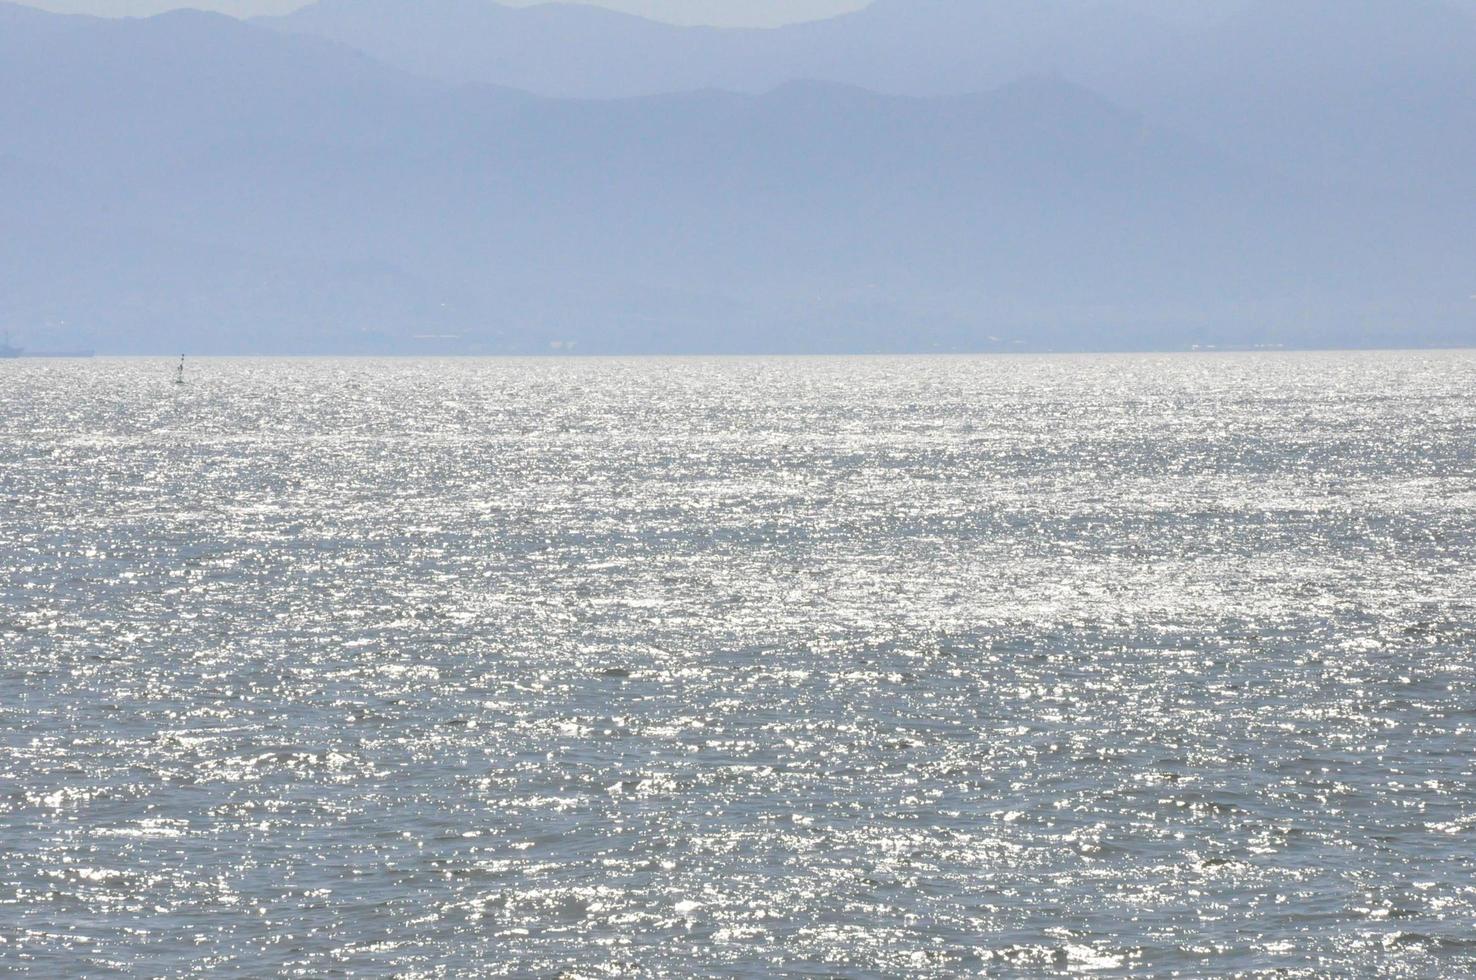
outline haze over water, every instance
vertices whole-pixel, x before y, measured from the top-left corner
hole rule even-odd
[[[39,976],[185,973],[607,976],[734,975],[1126,975],[1457,976],[1476,968],[1476,353],[1443,352],[934,359],[195,361],[177,388],[167,360],[0,363],[0,969]]]

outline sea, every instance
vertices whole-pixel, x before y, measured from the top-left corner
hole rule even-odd
[[[1476,352],[1440,351],[797,359],[198,359],[177,385],[169,358],[0,362],[0,974],[23,976],[549,977],[1455,977],[1476,975]]]

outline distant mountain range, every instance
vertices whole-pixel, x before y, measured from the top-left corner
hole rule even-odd
[[[1054,77],[1084,86],[1241,157],[1303,175],[1398,183],[1413,169],[1437,165],[1441,179],[1476,174],[1476,4],[1468,0],[913,0],[879,0],[855,14],[773,30],[724,30],[675,27],[588,6],[555,4],[513,9],[484,0],[321,0],[293,14],[260,22],[276,29],[339,41],[412,73],[453,83],[484,82],[553,97],[613,98],[705,89],[760,92],[799,78],[829,81],[900,95],[951,95],[987,91],[1023,77]]]
[[[1153,17],[1151,10],[1172,6],[1167,0],[882,0],[854,14],[775,29],[681,28],[586,5],[553,3],[513,9],[487,0],[320,0],[292,14],[258,21],[275,29],[337,40],[414,73],[453,82],[481,82],[509,86],[553,97],[617,98],[710,88],[760,93],[797,78],[828,80],[897,94],[936,95],[987,90],[1025,75],[1078,67],[1092,71],[1168,42],[1185,25]]]
[[[26,346],[147,352],[687,352],[1171,348],[1198,345],[1367,345],[1476,343],[1475,28],[1469,14],[1431,0],[1283,0],[1170,16],[1147,0],[884,0],[855,15],[767,32],[676,28],[585,7],[505,9],[477,0],[325,0],[293,16],[250,23],[190,11],[125,22],[58,16],[0,2],[0,321]]]

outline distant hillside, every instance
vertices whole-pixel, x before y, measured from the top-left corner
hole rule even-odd
[[[551,3],[512,8],[487,0],[319,0],[292,15],[258,20],[267,27],[339,41],[417,74],[452,82],[481,81],[557,97],[615,98],[712,88],[757,92],[800,78],[816,78],[904,94],[958,94],[992,88],[1026,74],[1039,74],[1081,65],[1096,67],[1133,56],[1172,36],[1171,23],[1141,12],[1155,0],[882,0],[854,14],[770,30],[676,27],[583,4]]]
[[[1476,195],[1476,18],[1439,0],[1255,0],[1213,30],[1191,35],[1103,88],[1155,119],[1193,133],[1245,159],[1323,186],[1330,183],[1416,194],[1445,208]]]
[[[676,28],[587,6],[558,4],[513,9],[485,0],[320,0],[296,14],[261,22],[280,30],[335,39],[424,77],[493,83],[551,96],[605,98],[716,88],[757,93],[800,78],[826,80],[894,94],[937,95],[984,92],[1024,76],[1051,76],[1074,82],[1259,165],[1301,177],[1391,188],[1410,183],[1424,165],[1436,168],[1434,176],[1476,190],[1476,1],[1469,0],[996,0],[879,0],[856,14],[768,31]]]
[[[1210,344],[1407,344],[1473,342],[1470,223],[1459,206],[1289,183],[1061,79],[1035,78],[966,96],[909,99],[823,82],[795,82],[758,95],[701,92],[602,102],[564,101],[418,78],[337,44],[195,13],[124,22],[38,15],[0,6],[0,318],[28,348],[95,347],[101,351],[646,352],[1092,349]]]

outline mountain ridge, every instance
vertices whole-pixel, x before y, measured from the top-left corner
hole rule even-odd
[[[1456,129],[1476,130],[1476,3],[1458,7],[1447,0],[1226,0],[1190,7],[1152,0],[884,0],[836,18],[768,30],[683,29],[569,4],[512,9],[478,0],[321,0],[295,14],[262,22],[264,26],[337,39],[425,77],[491,82],[556,98],[613,98],[712,88],[756,94],[798,77],[827,80],[894,94],[939,95],[992,90],[1021,76],[1057,74],[1284,177],[1314,184],[1330,179],[1351,186],[1392,191],[1400,184],[1400,169],[1418,169],[1423,158],[1439,161],[1438,179],[1476,192],[1476,143],[1450,137]],[[1360,115],[1390,129],[1376,154]],[[620,30],[595,29],[613,16]]]
[[[328,41],[292,38],[258,25],[188,16],[126,22],[86,19],[8,30],[0,41],[0,203],[9,233],[0,247],[0,317],[28,347],[101,351],[503,353],[817,352],[1436,343],[1473,338],[1464,267],[1476,253],[1458,208],[1430,215],[1382,197],[1300,188],[1062,77],[1029,77],[984,93],[945,97],[894,96],[823,81],[794,82],[756,95],[713,91],[613,100],[562,100],[424,79]]]

